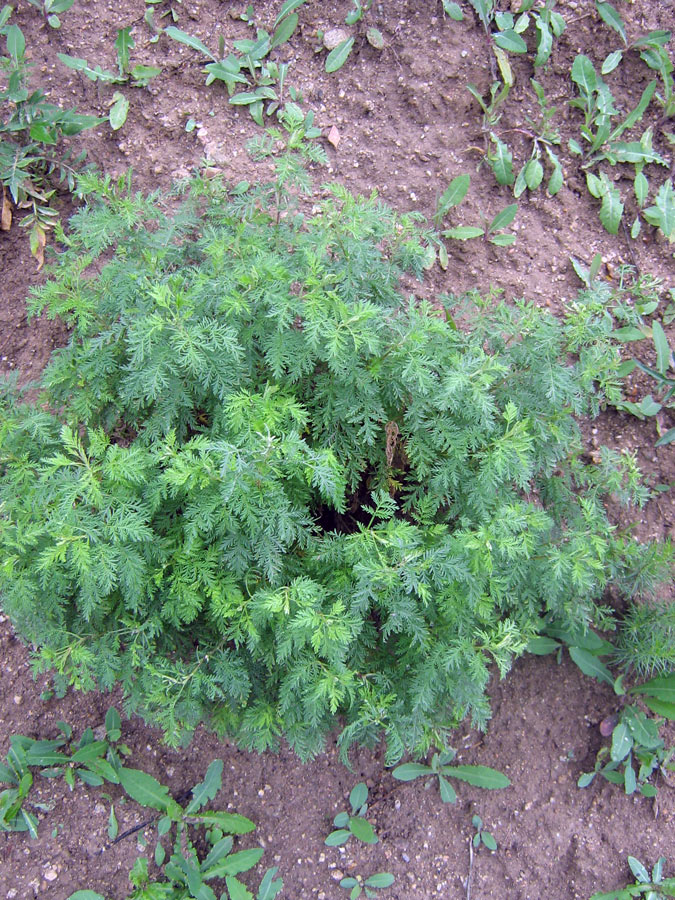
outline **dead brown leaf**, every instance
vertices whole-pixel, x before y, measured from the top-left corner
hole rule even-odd
[[[337,149],[338,146],[341,139],[340,133],[336,126],[332,126],[329,131],[327,136],[327,140]]]
[[[0,209],[0,230],[9,231],[12,223],[12,214],[10,201],[4,185],[3,184],[2,195],[2,199]]]

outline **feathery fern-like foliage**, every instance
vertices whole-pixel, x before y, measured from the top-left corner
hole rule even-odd
[[[420,275],[428,256],[426,237],[414,217],[398,216],[374,197],[356,198],[334,185],[316,213],[303,218],[295,197],[307,187],[302,170],[302,118],[291,111],[277,179],[272,185],[225,185],[196,178],[182,187],[181,209],[168,216],[163,198],[133,195],[128,184],[87,176],[81,187],[90,202],[76,214],[47,284],[33,293],[32,308],[63,317],[74,328],[69,346],[55,352],[43,379],[41,404],[21,404],[8,388],[0,417],[0,586],[3,606],[24,638],[36,646],[38,666],[56,670],[79,687],[124,685],[128,708],[160,724],[173,742],[205,719],[246,746],[262,750],[286,738],[304,758],[317,752],[340,718],[342,748],[386,738],[390,763],[407,751],[423,753],[467,713],[481,726],[490,715],[485,690],[493,662],[502,675],[546,621],[574,627],[607,621],[601,598],[610,582],[629,592],[647,589],[671,563],[669,546],[652,548],[646,565],[639,546],[614,532],[602,505],[608,489],[638,503],[645,500],[631,456],[604,455],[599,467],[585,463],[575,416],[595,412],[615,391],[616,354],[592,298],[581,296],[563,323],[526,301],[509,305],[444,297],[438,306],[399,293],[403,268]],[[276,153],[277,136],[256,152]]]

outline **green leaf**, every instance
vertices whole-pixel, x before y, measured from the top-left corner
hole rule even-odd
[[[107,832],[110,840],[114,840],[117,836],[118,832],[118,823],[115,814],[114,807],[115,806],[111,805]]]
[[[129,68],[129,56],[130,50],[134,48],[135,44],[134,40],[131,35],[131,26],[118,30],[117,36],[114,45],[117,51],[118,66],[120,74],[126,73]]]
[[[665,236],[669,239],[675,237],[675,193],[673,189],[672,181],[669,179],[660,188],[655,199],[655,205],[644,210],[644,217],[651,224],[659,227]]]
[[[368,795],[368,789],[365,783],[361,782],[352,789],[349,796],[349,802],[352,808],[352,810],[357,811],[366,803]]]
[[[39,122],[35,122],[31,124],[29,132],[31,140],[50,145],[55,145],[58,141],[57,133],[55,128],[51,129],[43,123]]]
[[[502,247],[511,246],[516,242],[516,235],[511,233],[499,234],[493,235],[488,239],[491,244]]]
[[[129,102],[124,95],[119,92],[115,92],[112,99],[113,101],[109,114],[110,127],[114,130],[119,130],[124,124],[127,118],[129,107]]]
[[[666,445],[675,441],[675,426],[667,431],[656,441],[654,446],[658,447]]]
[[[450,0],[443,0],[443,8],[445,13],[452,19],[456,21],[462,21],[464,17],[463,13],[459,4]]]
[[[629,693],[633,694],[636,693],[651,697],[671,703],[675,703],[675,673],[665,676],[661,676],[651,679],[646,682],[631,689]]]
[[[527,53],[527,45],[522,36],[512,29],[493,34],[494,41],[499,47],[512,53],[521,54]]]
[[[640,207],[644,207],[648,194],[649,187],[647,178],[642,171],[641,171],[636,174],[634,181],[634,190],[637,202]]]
[[[119,772],[120,783],[127,794],[140,805],[156,809],[162,812],[171,814],[169,810],[178,806],[170,796],[168,788],[161,784],[151,775],[140,770],[123,767]]]
[[[223,761],[218,759],[212,761],[208,767],[203,781],[192,788],[192,799],[185,809],[185,813],[189,815],[196,812],[216,797],[222,783]]]
[[[218,811],[212,812],[208,812],[193,813],[189,815],[190,819],[197,823],[211,827],[220,828],[224,833],[233,834],[244,834],[255,830],[255,823],[242,815]]]
[[[294,32],[298,24],[299,18],[297,14],[293,13],[284,18],[276,28],[270,42],[270,50],[275,48],[288,41]]]
[[[492,790],[505,788],[511,785],[510,779],[506,775],[499,771],[483,765],[459,765],[457,766],[443,766],[443,773],[451,777],[457,778],[474,786]]]
[[[510,225],[514,220],[518,210],[518,203],[514,203],[507,206],[496,215],[488,227],[488,232],[495,232]]]
[[[432,770],[429,766],[418,763],[407,763],[397,766],[392,772],[392,776],[397,779],[403,781],[410,781],[419,777],[432,774]]]
[[[490,137],[494,147],[488,155],[487,159],[492,169],[499,184],[511,186],[514,182],[514,178],[512,166],[513,159],[512,154],[506,143],[491,133]]]
[[[609,54],[608,55],[603,62],[601,68],[601,74],[604,75],[610,74],[621,63],[623,56],[623,52],[620,50],[616,50]]]
[[[662,326],[658,321],[654,320],[652,324],[652,334],[656,350],[657,358],[656,369],[664,376],[669,368],[671,353],[668,340]]]
[[[158,867],[162,866],[166,858],[166,852],[162,844],[158,841],[155,847],[154,856],[155,863]]]
[[[651,879],[647,870],[639,860],[629,855],[627,859],[630,868],[637,881],[643,883],[650,883]]]
[[[102,756],[106,753],[108,746],[106,740],[92,742],[85,745],[73,753],[71,757],[71,762],[81,762],[85,763]]]
[[[547,22],[539,15],[535,20],[536,28],[538,32],[537,41],[537,50],[534,61],[535,68],[545,65],[548,61],[551,55],[553,44],[553,36]]]
[[[226,877],[228,875],[235,875],[253,868],[260,860],[264,852],[262,848],[253,848],[245,850],[239,851],[227,857],[219,862],[203,875],[205,879],[218,878]]]
[[[326,846],[340,846],[348,841],[351,836],[352,832],[346,829],[338,829],[331,832],[327,837],[324,842]]]
[[[364,881],[364,885],[368,887],[382,888],[386,888],[390,886],[395,882],[395,878],[393,874],[385,872],[379,872],[369,877]]]
[[[470,174],[461,174],[453,179],[448,187],[438,200],[436,216],[439,220],[443,218],[449,209],[461,203],[468,191],[470,186]]]
[[[325,62],[325,71],[328,73],[333,73],[342,67],[346,61],[352,49],[354,42],[354,37],[349,37],[338,44],[328,55]]]
[[[615,142],[611,144],[610,154],[616,162],[636,164],[639,163],[657,163],[663,165],[669,165],[668,161],[650,148],[645,148],[639,141],[627,142]]]
[[[543,179],[543,167],[538,157],[530,159],[525,168],[524,176],[528,189],[532,191],[536,190],[540,185]]]
[[[34,814],[31,813],[24,809],[21,809],[20,814],[26,826],[26,829],[29,833],[30,837],[34,840],[38,838],[38,824],[37,819]]]
[[[645,697],[644,700],[645,705],[653,712],[670,720],[675,721],[675,702],[670,702],[650,697]],[[670,429],[674,432],[675,434],[675,429]]]
[[[483,843],[489,850],[494,852],[498,849],[496,840],[493,835],[489,832],[481,832],[481,838]]]
[[[594,779],[596,774],[594,771],[590,773],[584,773],[578,778],[577,784],[579,788],[584,788],[591,784]]]
[[[615,235],[618,234],[618,230],[624,207],[618,189],[611,187],[603,193],[601,208],[599,214],[600,221],[608,232]]]
[[[13,24],[6,27],[5,31],[7,51],[14,61],[17,62],[24,57],[25,49],[25,38],[19,26]]]
[[[374,844],[378,842],[377,836],[371,823],[362,817],[350,817],[349,822],[349,828],[352,834],[358,839],[365,843]]]
[[[119,714],[115,707],[110,707],[107,711],[105,718],[105,729],[108,740],[114,742],[120,739],[121,735],[121,719]]]
[[[640,100],[635,108],[626,118],[610,135],[608,140],[615,141],[625,131],[633,127],[642,117],[648,106],[655,91],[657,81],[653,80],[647,86],[643,92]]]
[[[456,793],[453,787],[447,779],[441,774],[439,774],[439,789],[442,802],[447,803],[455,803],[457,799]]]
[[[231,900],[253,900],[253,895],[235,876],[226,876],[226,884],[230,899]]]
[[[561,645],[560,643],[547,636],[538,636],[531,639],[525,648],[527,652],[537,655],[547,655],[556,651]]]
[[[547,155],[553,167],[553,171],[548,182],[547,189],[549,196],[555,196],[559,191],[563,184],[563,169],[555,153],[547,146],[546,149]]]
[[[630,795],[634,793],[637,788],[637,781],[630,757],[629,758],[624,765],[624,791],[626,795]]]
[[[275,21],[275,29],[284,18],[292,13],[306,2],[306,0],[285,0],[279,12]]]
[[[589,676],[613,686],[614,680],[608,668],[597,656],[585,649],[578,647],[569,647],[569,652],[570,656],[574,662],[585,675]]]
[[[620,35],[624,43],[627,44],[625,30],[623,21],[620,15],[613,5],[608,2],[600,2],[600,0],[596,0],[596,7],[601,18],[606,24]]]
[[[443,236],[449,238],[457,240],[467,240],[479,237],[484,235],[484,229],[473,226],[457,226],[450,229],[443,231]]]
[[[84,889],[86,890],[79,890],[69,896],[66,900],[105,900],[105,898],[100,894],[92,890]]]
[[[256,900],[273,900],[280,893],[283,888],[283,879],[273,880],[279,868],[274,867],[267,870],[261,881]]]
[[[572,66],[571,73],[572,80],[582,89],[585,94],[590,95],[597,89],[597,76],[593,64],[589,58],[582,54],[576,56]]]
[[[143,87],[147,87],[151,80],[161,74],[162,70],[160,67],[147,66],[138,64],[131,69],[130,75],[134,86]]]
[[[644,340],[646,336],[642,330],[633,326],[626,326],[616,329],[612,332],[612,337],[623,342],[631,342]]]
[[[188,34],[174,26],[170,25],[164,29],[164,33],[171,38],[192,48],[197,50],[217,63],[217,59],[205,45],[197,38]]]
[[[611,761],[618,762],[624,759],[630,752],[634,742],[627,725],[623,722],[619,722],[615,727],[612,733],[612,739],[610,751]]]

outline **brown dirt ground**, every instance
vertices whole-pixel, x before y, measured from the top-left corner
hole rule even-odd
[[[491,685],[494,715],[486,735],[464,729],[454,740],[462,762],[489,764],[509,773],[513,787],[496,793],[461,785],[456,806],[442,805],[435,789],[397,783],[382,767],[382,753],[355,753],[353,774],[341,766],[334,748],[302,767],[290,753],[251,755],[200,731],[186,751],[168,751],[157,732],[132,719],[124,724],[124,738],[133,750],[133,764],[154,774],[177,794],[200,779],[212,758],[225,760],[224,788],[217,800],[257,821],[256,839],[267,849],[260,869],[277,864],[285,883],[283,898],[345,898],[337,873],[392,871],[397,883],[381,896],[396,900],[468,897],[470,817],[477,812],[499,842],[499,852],[478,851],[473,863],[471,897],[517,900],[585,900],[593,891],[626,883],[628,852],[652,865],[659,855],[675,858],[675,790],[663,782],[657,801],[627,797],[609,783],[578,790],[577,775],[590,768],[602,740],[597,725],[618,703],[611,691],[584,677],[569,661],[530,657],[519,661],[506,681]],[[301,10],[301,30],[277,54],[292,63],[288,82],[299,88],[325,134],[335,125],[341,136],[337,149],[326,143],[331,165],[315,179],[338,180],[357,193],[377,189],[395,208],[433,213],[437,197],[457,173],[471,171],[472,189],[461,209],[461,222],[473,223],[500,210],[510,199],[485,168],[477,172],[473,147],[482,145],[479,114],[465,87],[468,81],[487,89],[490,79],[485,38],[469,16],[460,24],[441,17],[441,3],[399,0],[375,3],[364,24],[375,24],[385,36],[385,49],[379,53],[361,39],[344,70],[329,77],[314,52],[317,31],[343,24],[349,0],[310,0]],[[255,173],[243,146],[259,130],[246,113],[230,106],[218,84],[206,89],[199,55],[165,37],[151,45],[140,0],[76,0],[58,32],[47,27],[37,10],[22,1],[16,13],[35,65],[35,78],[53,98],[84,112],[105,114],[112,94],[59,64],[55,53],[64,51],[113,70],[116,29],[133,24],[133,62],[163,66],[163,74],[145,90],[126,90],[132,105],[126,126],[115,134],[106,125],[81,137],[92,162],[114,175],[132,165],[138,189],[163,188],[207,159],[234,181]],[[650,229],[632,243],[605,233],[572,158],[564,151],[565,186],[554,199],[541,192],[520,199],[517,244],[505,251],[480,242],[452,245],[448,272],[433,271],[417,292],[459,291],[498,284],[508,298],[526,295],[558,312],[579,286],[568,260],[572,254],[587,264],[600,251],[611,279],[621,263],[631,263],[673,285],[672,248]],[[67,898],[75,889],[89,887],[114,900],[127,896],[127,872],[139,852],[135,836],[110,847],[106,834],[109,806],[98,789],[50,782],[41,783],[39,800],[48,806],[36,842],[23,835],[0,835],[0,898]],[[11,733],[53,738],[59,718],[79,728],[101,724],[107,707],[121,698],[92,694],[41,701],[47,680],[30,678],[29,653],[0,621],[0,753],[5,754]],[[67,333],[62,325],[42,320],[26,323],[24,302],[29,287],[41,279],[20,228],[1,234],[2,296],[0,303],[0,367],[34,379]],[[570,66],[576,52],[587,52],[598,64],[618,42],[595,15],[592,0],[564,0],[557,5],[569,23],[546,70],[538,75],[558,108],[563,145],[578,125],[578,114],[568,108]],[[675,480],[673,447],[654,450],[655,424],[608,411],[588,430],[589,443],[629,448],[658,483]],[[369,783],[380,844],[331,849],[322,844],[334,813],[344,807],[350,788],[360,779]],[[212,0],[174,1],[179,27],[215,48],[219,33],[228,41],[251,34],[238,15],[246,4]],[[672,2],[637,1],[620,7],[630,36],[675,25]],[[523,112],[534,112],[529,62],[515,59],[516,84],[499,127],[505,133],[522,122]],[[641,536],[662,537],[674,532],[675,502],[672,491],[649,503],[637,522]],[[616,96],[630,109],[648,81],[645,67],[630,55],[608,79]],[[142,820],[143,813],[131,802],[123,806],[112,788],[121,830]],[[275,0],[255,3],[258,22],[270,26],[279,5]],[[517,160],[530,153],[515,132],[510,139]],[[200,124],[189,134],[184,127],[189,116]]]

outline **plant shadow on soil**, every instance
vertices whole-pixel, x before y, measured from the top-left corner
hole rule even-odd
[[[628,852],[652,866],[660,854],[675,862],[675,791],[662,781],[657,801],[627,796],[608,782],[578,790],[577,777],[590,768],[602,740],[597,726],[618,704],[611,690],[584,677],[568,659],[528,657],[517,662],[507,679],[490,685],[494,714],[485,736],[464,726],[454,738],[460,762],[489,765],[506,772],[513,786],[493,793],[461,784],[457,805],[441,804],[436,787],[395,782],[383,767],[383,752],[355,751],[351,773],[340,763],[334,743],[316,761],[303,765],[284,747],[279,755],[246,753],[200,729],[188,749],[173,752],[161,744],[161,734],[136,720],[124,721],[123,736],[133,751],[131,762],[169,786],[174,796],[201,779],[211,759],[224,759],[224,786],[215,803],[251,817],[259,826],[249,840],[266,846],[260,869],[276,864],[285,883],[283,898],[332,900],[345,896],[336,873],[392,871],[397,882],[381,896],[392,899],[465,898],[472,816],[477,813],[499,842],[496,854],[480,849],[473,863],[473,898],[586,900],[594,891],[626,883]],[[340,73],[328,77],[314,54],[312,33],[342,23],[350,2],[310,0],[303,9],[301,30],[292,42],[291,82],[301,87],[325,134],[334,125],[342,135],[337,149],[329,145],[330,171],[314,177],[336,180],[363,194],[378,186],[383,199],[402,210],[418,207],[430,218],[438,195],[458,173],[471,170],[472,186],[466,205],[467,222],[502,208],[509,199],[484,168],[477,173],[465,150],[481,141],[479,116],[464,85],[471,80],[486,88],[489,78],[484,40],[475,23],[442,21],[439,4],[392,1],[374,8],[372,21],[386,38],[383,54],[363,45]],[[17,13],[39,77],[50,95],[87,112],[106,114],[107,94],[55,61],[56,51],[76,54],[113,69],[116,30],[133,22],[138,62],[165,67],[151,89],[133,92],[128,124],[117,134],[103,128],[82,137],[93,163],[114,175],[133,165],[138,189],[167,187],[206,157],[232,181],[257,176],[243,146],[258,130],[246,113],[227,105],[223,91],[204,87],[201,61],[192,51],[165,38],[151,45],[136,2],[122,0],[95,9],[78,2],[64,15],[58,33],[27,3]],[[620,263],[637,263],[642,271],[668,278],[673,250],[651,234],[629,245],[603,231],[579,173],[571,170],[560,194],[552,199],[540,193],[522,199],[517,221],[518,243],[506,252],[480,242],[453,246],[447,274],[435,269],[423,284],[405,284],[420,295],[501,285],[509,298],[526,295],[558,311],[578,286],[567,259],[573,254],[588,264],[596,252],[602,253],[608,278]],[[44,897],[63,900],[76,890],[91,887],[112,900],[123,900],[129,889],[127,874],[139,852],[135,835],[109,847],[107,832],[109,804],[97,789],[78,784],[72,794],[63,783],[38,780],[34,791],[42,804],[39,839],[32,841],[24,834],[0,834],[0,899]],[[31,678],[28,652],[0,622],[0,754],[5,755],[12,733],[54,738],[58,719],[69,721],[77,731],[101,724],[109,705],[122,706],[119,695],[69,693],[63,700],[39,698],[48,680]],[[42,319],[27,324],[24,300],[31,285],[41,282],[22,230],[1,234],[3,302],[0,314],[0,367],[36,379],[53,349],[69,338],[63,325]],[[563,108],[571,90],[566,74],[579,47],[602,60],[614,41],[593,13],[592,1],[559,5],[572,21],[541,80]],[[587,428],[588,444],[636,449],[641,466],[663,483],[675,481],[673,449],[654,449],[654,425],[608,412]],[[326,848],[323,841],[355,782],[368,783],[379,844]],[[219,30],[229,38],[248,35],[236,4],[195,0],[177,6],[180,27],[208,42]],[[639,0],[621,10],[631,35],[674,24],[667,5]],[[675,520],[673,492],[649,503],[637,531],[644,538],[671,535]],[[645,69],[631,56],[611,84],[617,97],[645,88]],[[122,831],[147,817],[133,802],[121,805],[119,789],[109,788]],[[522,70],[510,100],[527,111],[529,71]],[[272,22],[279,4],[270,0],[255,5],[262,22]],[[564,143],[574,130],[566,108],[561,121]],[[188,114],[201,124],[190,134],[184,130]],[[155,846],[147,829],[149,857]],[[672,725],[664,736],[675,741]]]

